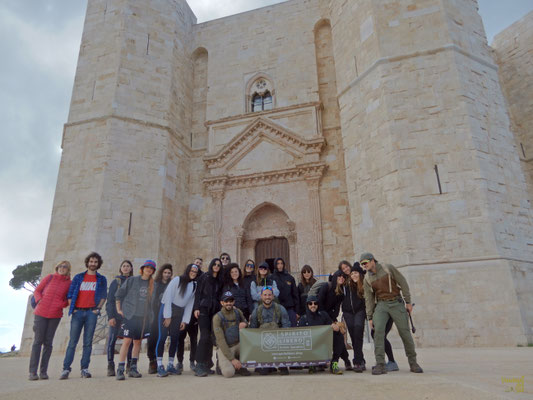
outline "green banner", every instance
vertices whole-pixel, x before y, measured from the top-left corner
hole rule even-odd
[[[273,367],[296,366],[313,366],[325,364],[331,360],[333,343],[333,332],[330,325],[309,327],[279,329],[275,330],[267,329],[241,329],[240,334],[240,361],[247,367]]]

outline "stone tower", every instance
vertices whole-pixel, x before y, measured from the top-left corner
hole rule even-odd
[[[533,314],[529,305],[532,301],[533,254],[531,209],[504,99],[498,79],[498,69],[491,56],[475,1],[363,1],[331,2],[333,38],[352,230],[355,249],[375,250],[384,260],[391,260],[405,271],[419,303],[417,317],[425,327],[417,339],[425,345],[511,345],[532,341]]]
[[[292,0],[253,11],[199,24],[184,0],[89,0],[68,122],[63,132],[63,151],[43,269],[47,273],[62,259],[71,260],[76,272],[83,270],[83,259],[93,249],[104,257],[103,274],[112,279],[123,259],[130,258],[137,268],[146,258],[175,264],[175,273],[199,255],[207,262],[224,250],[242,265],[248,257],[259,261],[283,253],[295,275],[305,263],[324,275],[335,270],[340,259],[352,260],[363,251],[372,251],[379,260],[394,263],[407,275],[416,306],[417,343],[428,346],[513,345],[532,341],[533,266],[532,218],[525,178],[498,77],[498,68],[488,47],[476,1],[426,0]],[[64,318],[56,340],[57,349],[66,346],[69,318]],[[22,348],[31,345],[31,316],[28,312]]]

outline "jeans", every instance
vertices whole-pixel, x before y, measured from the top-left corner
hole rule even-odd
[[[360,364],[365,363],[363,352],[363,344],[364,326],[366,317],[366,313],[364,309],[358,311],[354,314],[347,312],[343,314],[344,319],[346,323],[347,329],[350,335],[354,352],[354,358],[353,360],[354,364]]]
[[[158,320],[159,320],[159,331],[156,349],[157,357],[163,357],[165,343],[168,336],[170,336],[169,356],[169,360],[174,359],[178,345],[178,341],[180,332],[180,326],[184,312],[184,308],[176,306],[172,303],[172,315],[170,324],[168,328],[163,327],[163,307],[161,307]]]
[[[42,356],[40,368],[40,372],[46,374],[47,372],[49,360],[52,352],[52,345],[54,336],[61,318],[46,318],[41,316],[35,315],[33,328],[35,335],[30,358],[29,372],[35,374],[37,373],[39,362],[41,355],[41,346],[42,348]]]
[[[79,309],[74,311],[71,318],[70,337],[63,364],[63,369],[66,370],[71,371],[71,365],[74,359],[75,351],[80,338],[82,329],[83,329],[83,349],[81,361],[81,369],[88,369],[90,362],[90,358],[92,350],[92,342],[97,321],[98,315],[93,312],[93,310],[83,310]]]

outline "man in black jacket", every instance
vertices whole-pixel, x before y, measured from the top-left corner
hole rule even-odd
[[[280,293],[279,297],[280,304],[284,306],[288,313],[291,323],[291,327],[295,327],[298,319],[297,311],[299,308],[299,296],[297,286],[294,277],[286,271],[285,261],[281,258],[277,258],[274,263],[275,269],[273,277],[277,284]]]
[[[319,311],[319,306],[318,297],[312,295],[307,298],[306,314],[301,317],[298,322],[298,327],[326,325],[331,325],[334,332],[333,335],[333,356],[331,361],[330,370],[331,374],[342,374],[342,372],[338,366],[338,361],[345,348],[344,343],[344,339],[339,326],[336,322],[333,322],[328,313],[324,311]],[[314,367],[309,367],[309,373],[314,373]]]

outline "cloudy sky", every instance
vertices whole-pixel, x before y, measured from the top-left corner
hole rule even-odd
[[[0,119],[2,126],[0,141],[3,156],[0,160],[0,184],[3,190],[0,199],[0,290],[3,296],[0,306],[0,351],[7,349],[13,344],[19,345],[28,293],[24,291],[13,291],[8,284],[12,271],[17,265],[43,258],[61,151],[60,146],[63,125],[67,117],[87,0],[2,0],[0,4],[0,54],[4,54],[0,68]],[[490,44],[494,35],[533,9],[533,0],[479,0],[480,10]],[[190,0],[189,4],[200,22],[280,2],[273,0]]]

